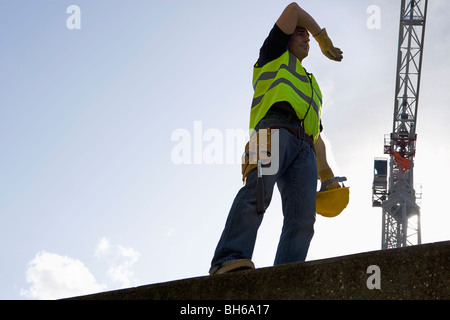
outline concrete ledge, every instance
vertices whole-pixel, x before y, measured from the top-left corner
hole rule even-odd
[[[450,241],[401,248],[369,252],[327,259],[244,271],[214,276],[206,276],[101,293],[72,298],[82,300],[248,300],[281,300],[304,299],[443,299],[450,299],[449,273]],[[377,279],[381,289],[369,289],[367,284],[377,284]],[[380,272],[368,271],[368,266],[377,266]]]

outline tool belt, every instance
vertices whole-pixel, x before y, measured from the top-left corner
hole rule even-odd
[[[270,164],[271,150],[271,131],[275,129],[285,129],[298,138],[305,140],[314,150],[314,145],[313,138],[306,134],[302,126],[271,126],[266,128],[262,128],[256,131],[256,133],[251,136],[249,142],[246,144],[244,153],[242,157],[242,169],[243,181],[244,183],[249,172],[257,168],[258,161],[261,160],[261,164],[264,165]]]

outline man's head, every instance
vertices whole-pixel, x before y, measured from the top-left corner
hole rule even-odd
[[[292,53],[301,61],[308,56],[309,48],[309,41],[310,41],[308,32],[305,28],[301,27],[297,27],[292,35],[288,44],[288,50]]]

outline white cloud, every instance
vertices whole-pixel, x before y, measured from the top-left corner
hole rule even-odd
[[[106,276],[108,284],[104,283],[99,283],[94,276],[82,261],[70,257],[44,251],[39,252],[28,264],[26,272],[26,281],[31,284],[29,289],[21,289],[20,295],[30,299],[37,299],[48,300],[65,298],[101,292],[111,288],[118,289],[128,287],[138,282],[132,269],[133,266],[138,260],[141,254],[132,248],[111,244],[110,240],[106,238],[101,238],[98,243],[95,250],[95,257],[107,264]]]
[[[325,144],[326,148],[326,154],[327,162],[332,170],[334,174],[339,176],[341,174],[341,170],[336,159],[334,154],[332,145],[325,132],[321,132],[321,137]]]
[[[326,108],[328,110],[333,107],[335,103],[333,99],[335,86],[333,80],[329,79],[324,79],[320,84],[319,83],[323,99],[323,104]]]
[[[98,243],[95,254],[97,258],[106,260],[110,265],[107,271],[107,277],[115,283],[119,283],[121,288],[129,287],[138,282],[132,270],[133,265],[137,262],[140,256],[140,253],[132,248],[128,248],[121,245],[115,245],[111,244],[109,239],[103,237]]]
[[[49,252],[41,251],[29,262],[26,274],[27,283],[31,283],[31,287],[27,290],[22,289],[20,294],[25,297],[35,299],[56,299],[93,293],[103,291],[107,286],[98,283],[95,278],[86,266],[79,260]]]
[[[110,249],[110,243],[108,239],[106,238],[102,238],[97,245],[95,253],[96,258],[97,257],[99,257]]]
[[[173,234],[175,232],[175,228],[170,227],[170,229],[169,227],[166,234],[166,238],[170,238]]]

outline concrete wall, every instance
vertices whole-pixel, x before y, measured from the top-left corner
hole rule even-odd
[[[376,251],[308,262],[287,264],[281,266],[249,270],[220,275],[200,277],[150,285],[78,297],[75,299],[120,300],[138,299],[161,300],[220,300],[224,299],[239,300],[264,300],[315,299],[450,299],[449,273],[450,241],[394,249]]]

